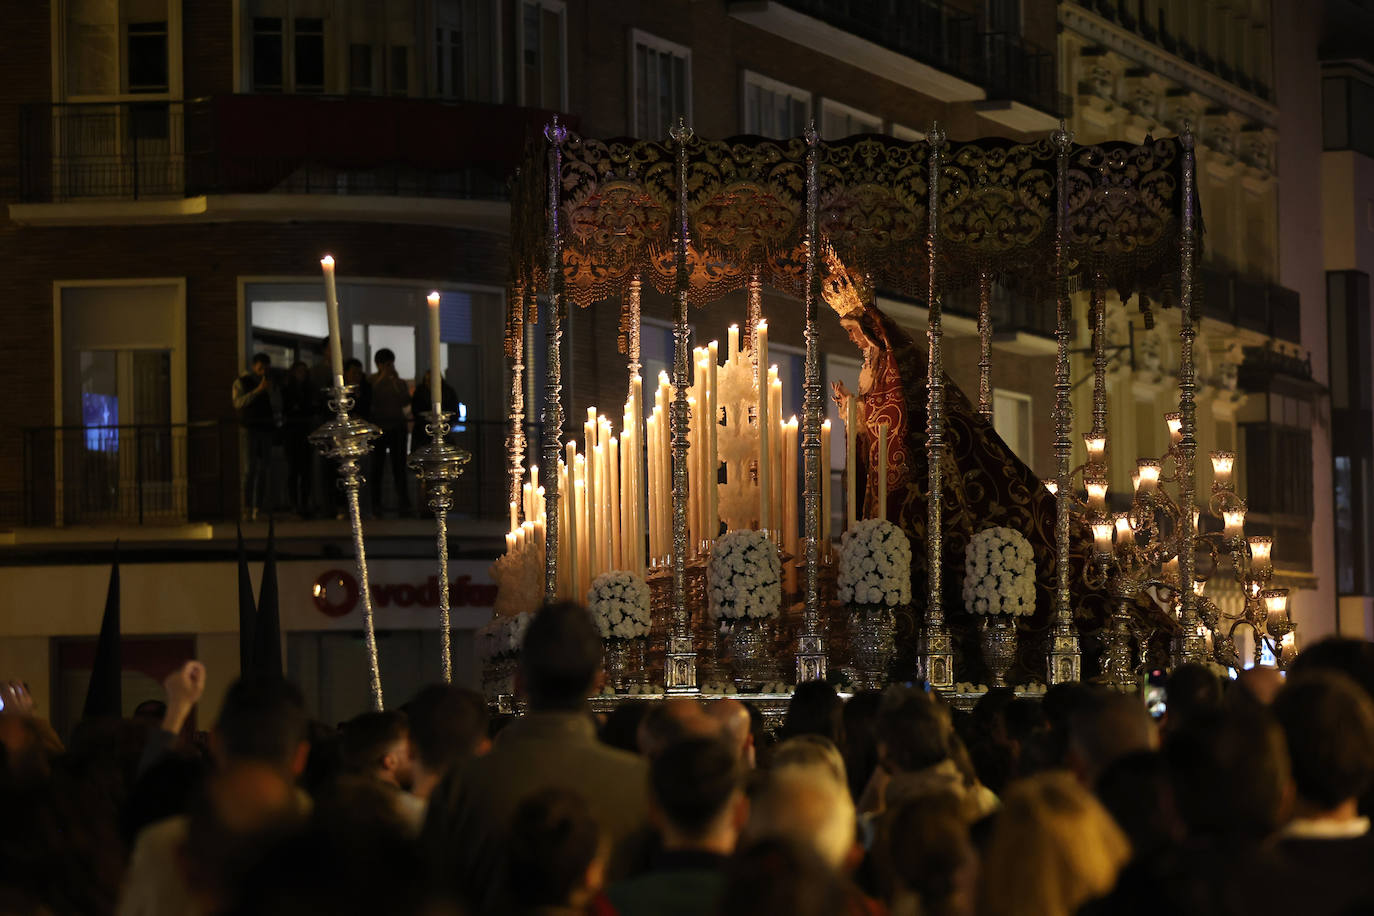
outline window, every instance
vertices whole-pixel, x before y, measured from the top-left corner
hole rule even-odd
[[[561,2],[550,0],[523,0],[521,7],[519,93],[520,103],[529,107],[565,108],[564,90],[565,44],[564,10]]]
[[[391,95],[404,96],[409,94],[409,60],[408,47],[404,45],[395,45],[390,48],[389,57],[390,68],[389,83],[389,91]]]
[[[1030,396],[1021,393],[994,388],[993,397],[993,423],[995,431],[1012,452],[1028,465],[1032,464],[1032,400]]]
[[[803,135],[811,116],[811,96],[809,92],[747,70],[744,75],[743,133],[773,138],[789,138]]]
[[[632,114],[631,132],[637,136],[660,137],[680,118],[691,121],[691,50],[640,31],[634,30],[632,34],[631,86]]]
[[[821,103],[821,123],[820,132],[823,139],[834,140],[858,134],[882,132],[882,121],[878,117],[830,99],[823,99]]]
[[[349,54],[349,89],[351,93],[369,94],[374,90],[372,50],[372,45],[355,43],[350,45]]]
[[[253,24],[252,56],[253,90],[257,92],[281,92],[284,88],[283,72],[284,48],[283,19],[274,17],[254,17]]]
[[[987,32],[1000,33],[1017,35],[1021,34],[1021,0],[987,0]]]
[[[436,5],[436,24],[434,32],[433,82],[435,93],[439,97],[488,102],[499,101],[497,94],[495,51],[498,36],[492,3],[478,0],[440,0]]]
[[[294,65],[295,91],[300,93],[313,92],[323,92],[325,84],[325,59],[323,18],[299,18],[294,20]]]
[[[171,92],[171,66],[170,18],[167,0],[66,0],[62,7],[63,39],[59,49],[63,61],[64,93],[66,98],[139,94],[167,94]]]

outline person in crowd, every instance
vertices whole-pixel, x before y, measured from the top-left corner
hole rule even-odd
[[[734,748],[717,738],[690,738],[666,748],[650,762],[649,810],[652,822],[659,832],[661,847],[646,873],[611,885],[606,895],[619,916],[708,916],[713,913],[722,887],[724,867],[748,816],[748,803],[743,790],[743,767]]]
[[[282,396],[280,388],[271,375],[271,357],[265,353],[257,353],[252,358],[250,371],[237,378],[232,387],[232,402],[246,437],[247,446],[243,504],[245,516],[250,520],[256,520],[267,499],[269,492],[269,476],[273,446],[282,417]]]
[[[599,737],[604,744],[630,753],[639,753],[638,735],[641,724],[652,708],[651,704],[643,702],[630,702],[617,705],[607,716],[601,727]]]
[[[1175,811],[1165,759],[1157,750],[1138,750],[1115,759],[1102,770],[1095,783],[1096,795],[1129,839],[1134,858],[1152,859],[1175,847],[1183,839],[1184,831]]]
[[[1223,698],[1221,679],[1207,665],[1200,663],[1187,663],[1174,668],[1168,675],[1166,686],[1167,706],[1160,728],[1165,734],[1178,727],[1194,716],[1219,707]]]
[[[420,448],[433,440],[427,428],[432,421],[427,415],[432,413],[433,406],[430,370],[426,370],[421,380],[415,387],[410,403],[410,408],[414,423],[411,440],[412,450]],[[441,384],[441,405],[444,412],[450,414],[449,421],[452,427],[457,427],[459,420],[458,414],[459,402],[456,390],[445,380]],[[446,441],[454,441],[451,433]]]
[[[642,759],[599,743],[585,699],[593,693],[601,666],[602,645],[596,627],[585,609],[569,602],[545,606],[535,616],[524,638],[516,684],[530,711],[505,727],[489,753],[453,770],[433,795],[422,839],[438,876],[450,883],[450,889],[472,905],[499,902],[499,876],[510,845],[509,825],[516,806],[525,795],[542,788],[557,787],[580,792],[598,819],[611,850],[611,875],[620,878],[619,860],[631,852],[618,847],[643,827],[647,814],[647,766]]]
[[[489,712],[485,698],[474,691],[447,684],[436,684],[424,687],[405,708],[409,723],[410,756],[412,761],[412,776],[411,793],[426,803],[445,775],[454,767],[490,750],[492,741],[488,738]]]
[[[846,872],[856,867],[862,856],[862,848],[858,845],[856,811],[845,781],[837,778],[828,766],[814,764],[796,764],[771,769],[751,800],[750,818],[745,832],[750,841],[781,837],[808,846],[834,869]]]
[[[830,684],[822,681],[813,681],[797,685],[789,702],[783,723],[779,730],[779,739],[785,739],[804,734],[820,735],[838,746],[842,741],[842,712],[843,702]]]
[[[1329,637],[1305,648],[1296,657],[1290,666],[1289,675],[1295,678],[1314,671],[1331,671],[1344,674],[1360,686],[1370,698],[1374,700],[1374,642],[1342,637]],[[1359,810],[1362,815],[1374,818],[1374,787],[1361,798]]]
[[[607,845],[602,826],[581,794],[570,789],[550,787],[535,792],[521,800],[512,813],[509,829],[509,849],[501,876],[508,907],[502,911],[521,916],[570,916],[587,913],[603,886],[606,872]]]
[[[852,795],[857,803],[879,762],[875,728],[877,715],[882,699],[882,692],[874,690],[865,690],[854,694],[844,705],[842,712],[842,726],[843,742],[841,749]]]
[[[670,746],[689,737],[713,737],[719,735],[720,727],[714,720],[707,716],[700,703],[693,699],[675,698],[657,703],[646,713],[639,726],[637,741],[640,753],[651,759]]]
[[[726,871],[717,916],[834,916],[852,911],[852,890],[846,881],[808,845],[779,837],[771,837],[744,845],[731,860]]]
[[[374,779],[386,786],[402,819],[418,834],[425,815],[425,802],[409,792],[413,777],[413,767],[408,719],[404,713],[397,711],[365,712],[346,723],[342,730],[341,752],[344,772],[367,779]]]
[[[205,689],[206,669],[201,662],[193,660],[185,663],[166,677],[163,684],[167,697],[158,726],[148,731],[135,779],[122,813],[122,829],[130,845],[142,829],[154,823],[185,812],[209,771],[209,758],[194,742],[186,740],[187,724]]]
[[[287,464],[287,489],[288,497],[296,514],[303,518],[309,518],[312,511],[313,464],[315,451],[308,438],[314,427],[318,391],[311,380],[309,367],[302,361],[297,361],[291,366],[282,395],[283,422],[281,429],[281,441]]]
[[[1118,873],[1130,855],[1129,842],[1103,807],[1070,773],[1045,771],[1010,786],[994,824],[982,866],[977,905],[978,916],[1073,916],[1083,905],[1107,894],[1114,886]]]
[[[750,715],[747,707],[737,699],[725,698],[710,703],[706,708],[707,715],[717,723],[727,744],[734,748],[738,757],[747,769],[753,770],[757,764],[755,744]],[[643,704],[629,704],[638,706]]]
[[[303,701],[299,690],[285,681],[252,678],[236,681],[227,692],[211,739],[217,764],[202,798],[188,814],[171,817],[147,828],[139,835],[131,858],[119,911],[124,916],[212,913],[224,905],[255,851],[274,835],[297,824],[309,810],[309,799],[295,787],[295,780],[304,768],[309,750]]]
[[[407,410],[411,402],[410,386],[396,372],[394,351],[383,347],[375,355],[377,371],[371,378],[372,394],[370,421],[381,429],[382,436],[374,441],[371,461],[372,507],[374,517],[381,517],[383,509],[384,472],[389,460],[399,513],[403,516],[410,514],[409,474],[406,466],[408,433]]]
[[[1301,884],[1309,889],[1307,913],[1374,913],[1374,834],[1370,830],[1370,819],[1358,813],[1359,800],[1374,782],[1374,703],[1352,679],[1333,672],[1313,672],[1299,675],[1278,694],[1272,710],[1285,734],[1290,757],[1295,795],[1294,816],[1282,830],[1280,849],[1294,867]]]
[[[882,820],[872,846],[871,860],[881,894],[893,916],[973,916],[978,876],[978,858],[972,844],[961,800],[953,794],[939,794],[896,806]]]
[[[1129,753],[1155,749],[1158,745],[1157,731],[1143,704],[1135,695],[1104,689],[1095,690],[1070,717],[1067,765],[1091,791],[1102,771],[1115,760]]]
[[[812,734],[803,734],[786,740],[775,748],[770,761],[770,769],[774,771],[790,766],[809,766],[822,768],[829,773],[841,784],[848,788],[848,779],[843,757],[838,748],[826,738]]]

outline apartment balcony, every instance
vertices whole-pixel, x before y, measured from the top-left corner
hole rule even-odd
[[[1301,300],[1298,292],[1267,281],[1211,266],[1203,266],[1201,273],[1202,315],[1278,339],[1294,343],[1301,343]]]
[[[26,104],[20,110],[19,203],[10,207],[15,222],[43,225],[193,221],[198,219],[339,218],[388,221],[488,223],[498,230],[508,221],[507,179],[530,137],[536,136],[553,113],[511,106],[405,99],[271,95],[229,95],[177,102]]]
[[[730,15],[823,55],[834,57],[943,102],[972,102],[982,115],[1019,131],[1049,130],[1067,110],[1067,100],[1059,93],[1053,52],[1030,43],[1020,35],[983,31],[971,13],[936,0],[729,0]]]

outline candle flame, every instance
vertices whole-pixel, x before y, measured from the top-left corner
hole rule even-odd
[[[326,269],[331,269],[334,267],[335,261],[332,255],[326,254],[321,260],[322,267]]]
[[[438,307],[440,303],[440,295],[438,291],[431,291],[426,298],[430,307]]]

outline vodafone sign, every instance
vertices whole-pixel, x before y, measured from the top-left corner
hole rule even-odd
[[[315,607],[328,617],[343,617],[359,606],[361,590],[354,571],[342,569],[331,569],[317,577],[311,589]],[[371,582],[370,587],[374,612],[391,607],[404,608],[439,608],[439,578],[432,574],[422,582]],[[490,608],[495,603],[497,588],[494,584],[473,582],[471,575],[457,575],[449,583],[449,604],[451,608],[475,607]]]

